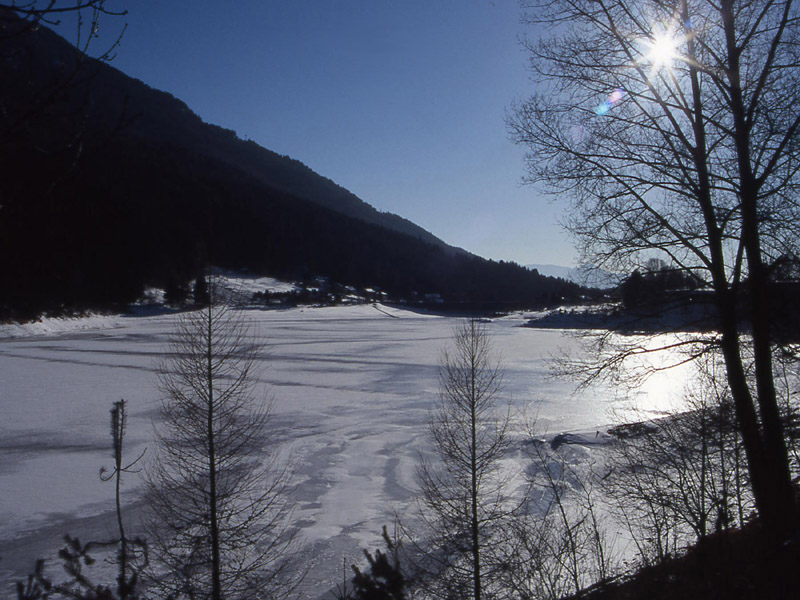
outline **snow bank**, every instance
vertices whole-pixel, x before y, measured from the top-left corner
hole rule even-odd
[[[8,323],[0,324],[0,339],[47,335],[55,335],[79,331],[113,328],[117,326],[121,317],[117,315],[105,315],[91,314],[77,317],[43,317],[36,321],[21,323]]]

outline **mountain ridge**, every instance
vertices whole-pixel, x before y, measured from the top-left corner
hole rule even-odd
[[[529,269],[537,271],[541,275],[558,278],[588,287],[604,289],[614,287],[619,284],[620,276],[604,269],[596,268],[587,265],[572,267],[550,264],[537,264],[524,265]]]
[[[109,64],[84,56],[86,68],[96,71],[88,102],[97,106],[104,104],[108,106],[100,117],[109,125],[124,111],[130,115],[123,129],[126,135],[163,142],[204,154],[245,172],[269,186],[355,218],[412,236],[455,252],[466,252],[448,244],[430,232],[405,218],[390,212],[380,211],[331,179],[318,173],[297,159],[277,153],[250,140],[243,140],[232,130],[205,121],[182,100],[168,92],[157,89],[140,80],[130,76]],[[43,44],[56,57],[54,61],[71,66],[74,61],[74,47],[46,27],[36,33],[46,39]],[[137,118],[143,106],[148,107],[145,118]]]
[[[232,131],[205,123],[184,102],[103,64],[80,56],[67,42],[45,29],[11,35],[0,11],[0,79],[6,84],[0,91],[0,153],[8,176],[3,179],[0,218],[0,268],[13,285],[0,286],[0,318],[131,302],[148,286],[175,289],[198,277],[210,264],[302,281],[322,275],[338,283],[383,289],[395,298],[410,299],[436,295],[451,306],[518,307],[544,304],[579,295],[579,286],[536,274],[514,263],[490,261],[451,246],[402,217],[381,212],[303,164],[241,139]]]

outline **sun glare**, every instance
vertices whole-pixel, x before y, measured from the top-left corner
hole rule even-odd
[[[675,60],[679,56],[678,49],[680,41],[671,28],[665,31],[653,33],[651,38],[646,43],[647,49],[645,59],[651,66],[654,72],[664,67],[670,68]]]

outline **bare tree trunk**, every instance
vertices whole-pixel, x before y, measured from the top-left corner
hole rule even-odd
[[[101,469],[100,476],[101,480],[108,481],[113,478],[115,485],[115,503],[117,523],[119,535],[119,548],[117,554],[117,594],[120,600],[125,600],[134,595],[139,573],[142,569],[140,565],[136,566],[132,563],[137,550],[141,551],[145,550],[146,544],[140,539],[129,540],[126,534],[122,515],[121,492],[121,479],[123,473],[139,472],[132,468],[144,457],[144,452],[127,465],[123,465],[123,449],[127,418],[124,399],[115,402],[110,412],[111,418],[111,432],[113,449],[114,469],[110,474],[105,474],[105,468]]]
[[[751,163],[752,152],[740,74],[740,50],[737,45],[734,3],[730,0],[723,0],[720,4],[727,51],[731,109],[735,127],[734,138],[740,183],[740,196],[742,204],[742,240],[748,263],[752,332],[756,383],[761,420],[762,435],[760,439],[763,475],[758,495],[760,513],[767,524],[774,529],[785,528],[796,521],[787,450],[779,413],[772,360],[771,325],[766,269],[763,261],[759,229],[758,200],[759,187]],[[791,4],[787,2],[778,37],[788,16]]]
[[[209,504],[210,531],[212,558],[212,600],[222,600],[221,581],[221,567],[218,516],[217,499],[218,495],[216,482],[218,469],[215,445],[215,437],[214,416],[216,408],[214,402],[213,343],[214,336],[213,330],[212,307],[210,303],[203,312],[207,327],[206,340],[206,383],[208,392],[207,403],[207,427],[206,431],[208,447]]]
[[[476,392],[476,378],[478,367],[476,363],[476,352],[472,352],[470,358],[471,362],[469,376],[470,376],[469,393],[471,397],[470,406],[470,433],[471,437],[470,452],[471,507],[471,521],[474,600],[481,600],[481,573],[478,505],[479,494],[477,454],[478,450],[477,434],[478,426],[476,410],[476,404],[478,400]],[[470,341],[474,343],[476,336],[475,323],[473,319],[470,323]]]

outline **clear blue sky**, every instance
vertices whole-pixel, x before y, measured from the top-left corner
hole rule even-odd
[[[504,118],[510,103],[532,91],[518,37],[536,34],[519,23],[520,7],[515,0],[197,0],[140,0],[128,3],[128,27],[112,66],[182,99],[206,121],[221,125],[274,151],[299,160],[348,189],[377,208],[407,217],[448,242],[489,258],[571,266],[576,256],[570,240],[556,223],[565,206],[552,203],[532,188],[519,185],[524,171],[523,150],[508,140]],[[108,18],[102,25],[105,36],[118,25]]]

